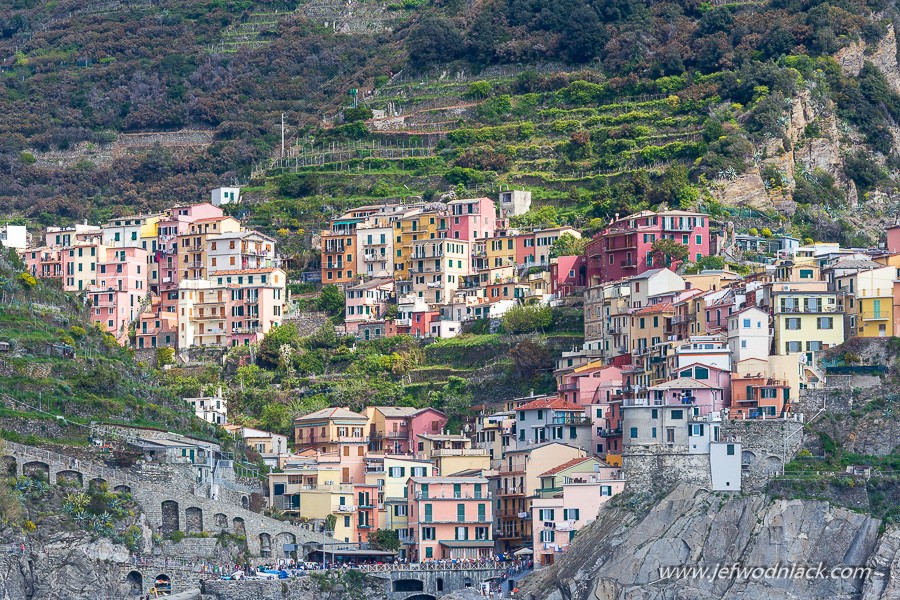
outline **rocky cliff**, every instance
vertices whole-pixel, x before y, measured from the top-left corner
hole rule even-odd
[[[900,597],[900,588],[892,569],[900,560],[900,532],[894,526],[879,534],[882,521],[819,501],[797,500],[773,500],[764,495],[723,495],[682,485],[648,508],[637,507],[634,498],[623,497],[605,506],[596,522],[579,533],[568,553],[554,565],[543,569],[526,579],[522,587],[523,597],[534,600],[610,600],[639,597],[643,599],[810,599],[819,598],[885,600]],[[744,567],[763,567],[824,564],[827,577],[808,580],[804,579],[728,576],[720,578],[661,577],[660,568],[726,565],[730,568],[735,562]],[[827,574],[832,567],[870,566],[874,572],[867,578],[830,579]]]

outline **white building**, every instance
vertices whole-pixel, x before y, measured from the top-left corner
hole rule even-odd
[[[222,187],[211,190],[211,203],[216,207],[228,204],[236,203],[240,202],[240,187]]]
[[[210,397],[184,398],[184,401],[191,405],[197,417],[203,420],[216,425],[227,425],[227,402],[221,394],[221,388],[219,388],[218,395]]]
[[[8,224],[0,226],[0,246],[6,248],[25,249],[27,246],[27,232],[25,226],[13,225]]]
[[[501,211],[501,216],[506,217],[518,216],[527,212],[531,206],[531,192],[522,190],[502,191],[499,196],[499,207]]]
[[[771,336],[768,313],[756,307],[749,307],[731,314],[728,318],[727,341],[733,361],[738,362],[750,358],[767,359],[771,345]]]

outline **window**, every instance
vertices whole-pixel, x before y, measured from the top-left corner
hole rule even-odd
[[[744,320],[743,318],[743,327],[747,328],[751,327],[751,321],[749,318],[745,318]]]
[[[407,512],[408,506],[404,504],[398,504],[393,507],[393,515],[399,517],[403,516],[407,516]]]
[[[351,525],[351,517],[349,516],[344,516],[344,527],[349,528]]]
[[[671,419],[674,420],[683,420],[684,418],[684,411],[680,409],[676,410],[672,410],[671,415]]]
[[[539,521],[544,522],[549,522],[554,521],[555,515],[555,509],[539,509]]]
[[[702,245],[702,237],[701,235],[697,235],[695,238],[695,243],[698,245]]]
[[[576,509],[564,509],[563,514],[563,520],[579,520],[580,516],[580,509],[574,508]]]
[[[435,540],[435,527],[422,527],[422,540],[424,541]]]
[[[395,477],[399,478],[405,476],[405,467],[390,467],[388,473],[390,477]]]
[[[695,379],[700,380],[705,380],[709,379],[709,369],[705,367],[696,366],[694,370],[694,375]]]
[[[818,329],[823,330],[828,330],[833,329],[833,317],[819,317],[817,320],[817,325]]]
[[[789,341],[785,343],[787,353],[794,353],[802,351],[802,347],[801,342],[797,341]]]
[[[468,533],[468,527],[455,527],[455,540],[469,540]]]
[[[555,541],[555,532],[552,530],[542,530],[540,536],[541,542],[551,542],[551,543]]]
[[[460,522],[465,522],[465,504],[461,503],[457,505],[457,521]]]
[[[630,430],[630,438],[634,439],[638,437],[638,428],[636,427],[631,427]]]
[[[726,454],[729,456],[733,456],[735,453],[735,448],[734,444],[727,444],[726,447]]]
[[[432,522],[433,519],[432,514],[432,504],[425,504],[424,507],[424,521],[427,522]]]
[[[425,548],[425,557],[428,558],[433,558],[433,548],[429,546]]]
[[[785,321],[785,328],[788,330],[801,330],[801,318],[787,318]]]
[[[482,522],[486,520],[486,504],[480,503],[477,508],[478,522]]]

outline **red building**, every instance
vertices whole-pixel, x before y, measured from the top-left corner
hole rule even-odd
[[[551,282],[551,293],[558,298],[572,296],[583,292],[585,285],[585,268],[586,258],[582,256],[563,256],[554,259],[550,266]]]
[[[666,259],[653,253],[652,244],[660,239],[669,239],[688,247],[688,261],[694,261],[709,254],[710,245],[708,216],[701,213],[673,210],[660,212],[645,211],[614,220],[609,226],[598,234],[588,243],[586,251],[587,264],[586,269],[587,285],[592,286],[626,277],[631,277],[652,269],[668,266],[674,270],[678,264],[663,264]]]

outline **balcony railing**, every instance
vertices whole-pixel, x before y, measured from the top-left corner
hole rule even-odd
[[[597,433],[599,437],[616,437],[622,435],[622,430],[621,426],[616,428],[600,428]]]
[[[553,425],[580,425],[591,424],[592,422],[591,418],[583,415],[568,415],[564,416],[557,416],[553,417],[552,422]]]
[[[835,313],[839,312],[837,306],[814,305],[814,306],[803,307],[797,306],[783,306],[776,311],[780,313],[797,314],[802,314]]]
[[[468,448],[464,449],[433,449],[430,455],[435,458],[442,457],[469,456],[486,456],[490,453],[486,449],[472,448]]]

